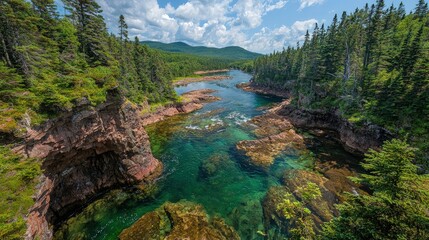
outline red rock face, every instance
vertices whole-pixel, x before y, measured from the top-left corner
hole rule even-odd
[[[26,140],[26,145],[14,149],[30,157],[45,158],[42,167],[44,174],[36,198],[35,204],[30,211],[27,222],[28,224],[27,239],[52,239],[53,227],[68,217],[78,209],[89,203],[90,199],[102,192],[115,187],[149,181],[160,175],[162,171],[162,164],[152,155],[148,136],[145,131],[142,121],[135,108],[121,99],[118,94],[110,93],[107,102],[95,108],[85,103],[81,104],[75,111],[45,124],[41,128],[29,131]]]
[[[291,122],[294,126],[303,128],[329,130],[337,132],[339,141],[347,151],[358,155],[362,155],[370,149],[378,149],[382,146],[383,142],[394,137],[389,131],[379,126],[369,124],[359,127],[340,117],[335,113],[316,110],[304,110],[295,108],[285,103],[277,112],[280,116],[283,116]]]
[[[144,126],[158,122],[163,120],[168,117],[174,116],[175,115],[189,113],[202,108],[206,102],[207,103],[220,100],[220,98],[210,95],[212,93],[216,91],[209,89],[199,89],[201,90],[196,90],[185,93],[181,96],[182,98],[182,103],[173,104],[169,106],[165,106],[161,107],[154,112],[149,112],[142,115],[142,120]],[[143,112],[148,111],[143,109]],[[147,105],[146,108],[150,108]]]

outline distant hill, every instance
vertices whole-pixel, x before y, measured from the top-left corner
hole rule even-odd
[[[234,46],[222,48],[218,48],[199,46],[191,46],[185,43],[181,42],[167,43],[169,44],[159,42],[151,41],[143,41],[140,43],[147,45],[152,48],[158,49],[169,52],[174,52],[191,54],[201,56],[214,57],[235,60],[239,60],[252,59],[261,56],[261,54],[248,51],[240,47]]]

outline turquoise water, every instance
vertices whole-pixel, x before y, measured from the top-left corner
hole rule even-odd
[[[299,156],[280,155],[271,169],[267,172],[260,172],[246,166],[243,162],[242,156],[235,151],[235,144],[239,141],[257,138],[252,133],[252,127],[246,122],[253,117],[261,114],[269,105],[280,101],[280,99],[248,93],[236,88],[236,84],[248,81],[251,76],[239,71],[229,71],[232,79],[219,81],[194,83],[187,86],[175,88],[179,94],[192,90],[207,88],[218,90],[214,95],[218,96],[223,100],[207,104],[203,109],[187,115],[176,116],[146,128],[151,139],[152,149],[155,156],[162,161],[165,167],[163,175],[151,189],[143,191],[132,189],[123,189],[110,192],[70,220],[62,228],[56,238],[69,239],[116,239],[120,232],[131,225],[144,214],[155,209],[167,201],[175,202],[184,199],[202,204],[210,216],[218,215],[222,217],[237,230],[243,239],[264,239],[257,234],[258,230],[263,231],[261,201],[269,187],[280,184],[280,180],[283,170],[293,168],[306,168],[308,163]]]

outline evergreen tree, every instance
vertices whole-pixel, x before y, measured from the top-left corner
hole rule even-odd
[[[123,15],[121,14],[119,18],[119,33],[120,41],[127,41],[128,39],[128,27],[125,21],[125,19]]]
[[[71,14],[68,16],[71,18],[77,29],[77,33],[80,44],[80,51],[85,54],[88,59],[88,62],[93,65],[108,65],[108,63],[111,59],[106,47],[107,37],[107,32],[103,17],[101,15],[101,9],[95,0],[64,0],[65,7]]]
[[[419,0],[419,1],[416,7],[415,12],[416,17],[420,18],[421,19],[428,15],[428,4],[424,1],[426,0]]]
[[[55,2],[52,0],[32,0],[33,6],[36,12],[45,20],[47,24],[53,24],[52,20],[58,18],[57,8]]]
[[[429,179],[426,175],[422,176],[417,174],[417,168],[413,163],[415,154],[415,150],[406,143],[399,140],[392,140],[384,144],[382,151],[378,152],[372,150],[366,155],[365,162],[362,166],[368,171],[368,174],[363,174],[360,180],[370,186],[373,191],[373,195],[350,195],[348,200],[339,207],[341,215],[325,225],[322,239],[381,239],[429,239],[429,218],[427,211],[429,204],[429,191],[424,187]]]
[[[351,14],[343,13],[340,21],[336,15],[326,31],[315,29],[312,34],[307,33],[304,43],[286,51],[274,53],[256,60],[254,77],[252,83],[262,86],[288,90],[292,96],[292,103],[302,108],[309,108],[329,110],[334,110],[345,118],[359,122],[371,122],[385,127],[399,135],[411,134],[410,140],[422,150],[428,148],[423,133],[429,132],[429,125],[420,120],[429,118],[427,111],[422,111],[428,103],[425,97],[421,98],[421,102],[416,102],[416,96],[427,96],[428,89],[426,84],[421,76],[425,76],[424,66],[426,61],[429,36],[429,14],[422,14],[427,11],[425,1],[420,1],[415,12],[420,12],[422,18],[416,17],[416,13],[406,14],[404,5],[384,7],[384,1],[380,0],[371,6],[367,5],[361,9],[357,9]],[[429,165],[429,160],[424,165]],[[417,155],[422,157],[423,153]]]

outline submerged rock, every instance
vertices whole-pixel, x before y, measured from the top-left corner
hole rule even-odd
[[[253,199],[242,203],[238,207],[234,208],[228,216],[232,221],[232,225],[240,234],[243,239],[263,239],[263,236],[260,234],[263,233],[264,227],[262,224],[263,215],[262,206],[258,197],[257,199]]]
[[[261,137],[259,138],[267,137],[269,136],[278,134],[282,132],[287,131],[293,128],[293,126],[288,120],[283,117],[273,113],[269,112],[269,113],[253,118],[250,122],[258,127],[254,132],[255,132],[256,136]]]
[[[276,156],[277,156],[281,153],[285,153],[289,155],[297,155],[298,152],[305,149],[304,139],[299,135],[292,129],[288,130],[281,133],[256,140],[252,140],[240,141],[236,146],[237,149],[245,154],[248,158],[249,163],[254,166],[267,170],[274,162]]]
[[[208,158],[204,160],[203,160],[199,168],[199,176],[203,178],[207,178],[212,176],[216,174],[219,170],[226,166],[226,165],[229,160],[229,159],[228,155],[224,154],[215,154]]]
[[[356,194],[364,194],[366,193],[359,189],[359,186],[348,179],[349,176],[353,176],[356,174],[346,168],[337,169],[333,168],[326,171],[322,174],[305,170],[291,170],[285,171],[282,182],[282,186],[271,187],[267,193],[263,201],[264,221],[266,229],[270,236],[275,236],[287,234],[292,226],[294,219],[286,219],[277,207],[284,199],[287,193],[292,193],[292,197],[296,200],[301,201],[302,197],[297,189],[306,185],[309,182],[315,183],[320,189],[322,196],[309,202],[306,206],[311,212],[314,224],[313,228],[317,231],[320,230],[320,226],[324,222],[330,221],[334,216],[338,216],[338,211],[334,205],[342,202],[344,192]]]
[[[223,239],[228,240],[241,239],[233,228],[225,224],[223,220],[219,218],[215,218],[209,219],[202,206],[198,204],[186,201],[182,201],[177,203],[166,203],[156,210],[143,215],[138,221],[129,228],[123,230],[119,237],[122,240],[146,239],[150,240],[163,239],[179,239],[198,240]]]

